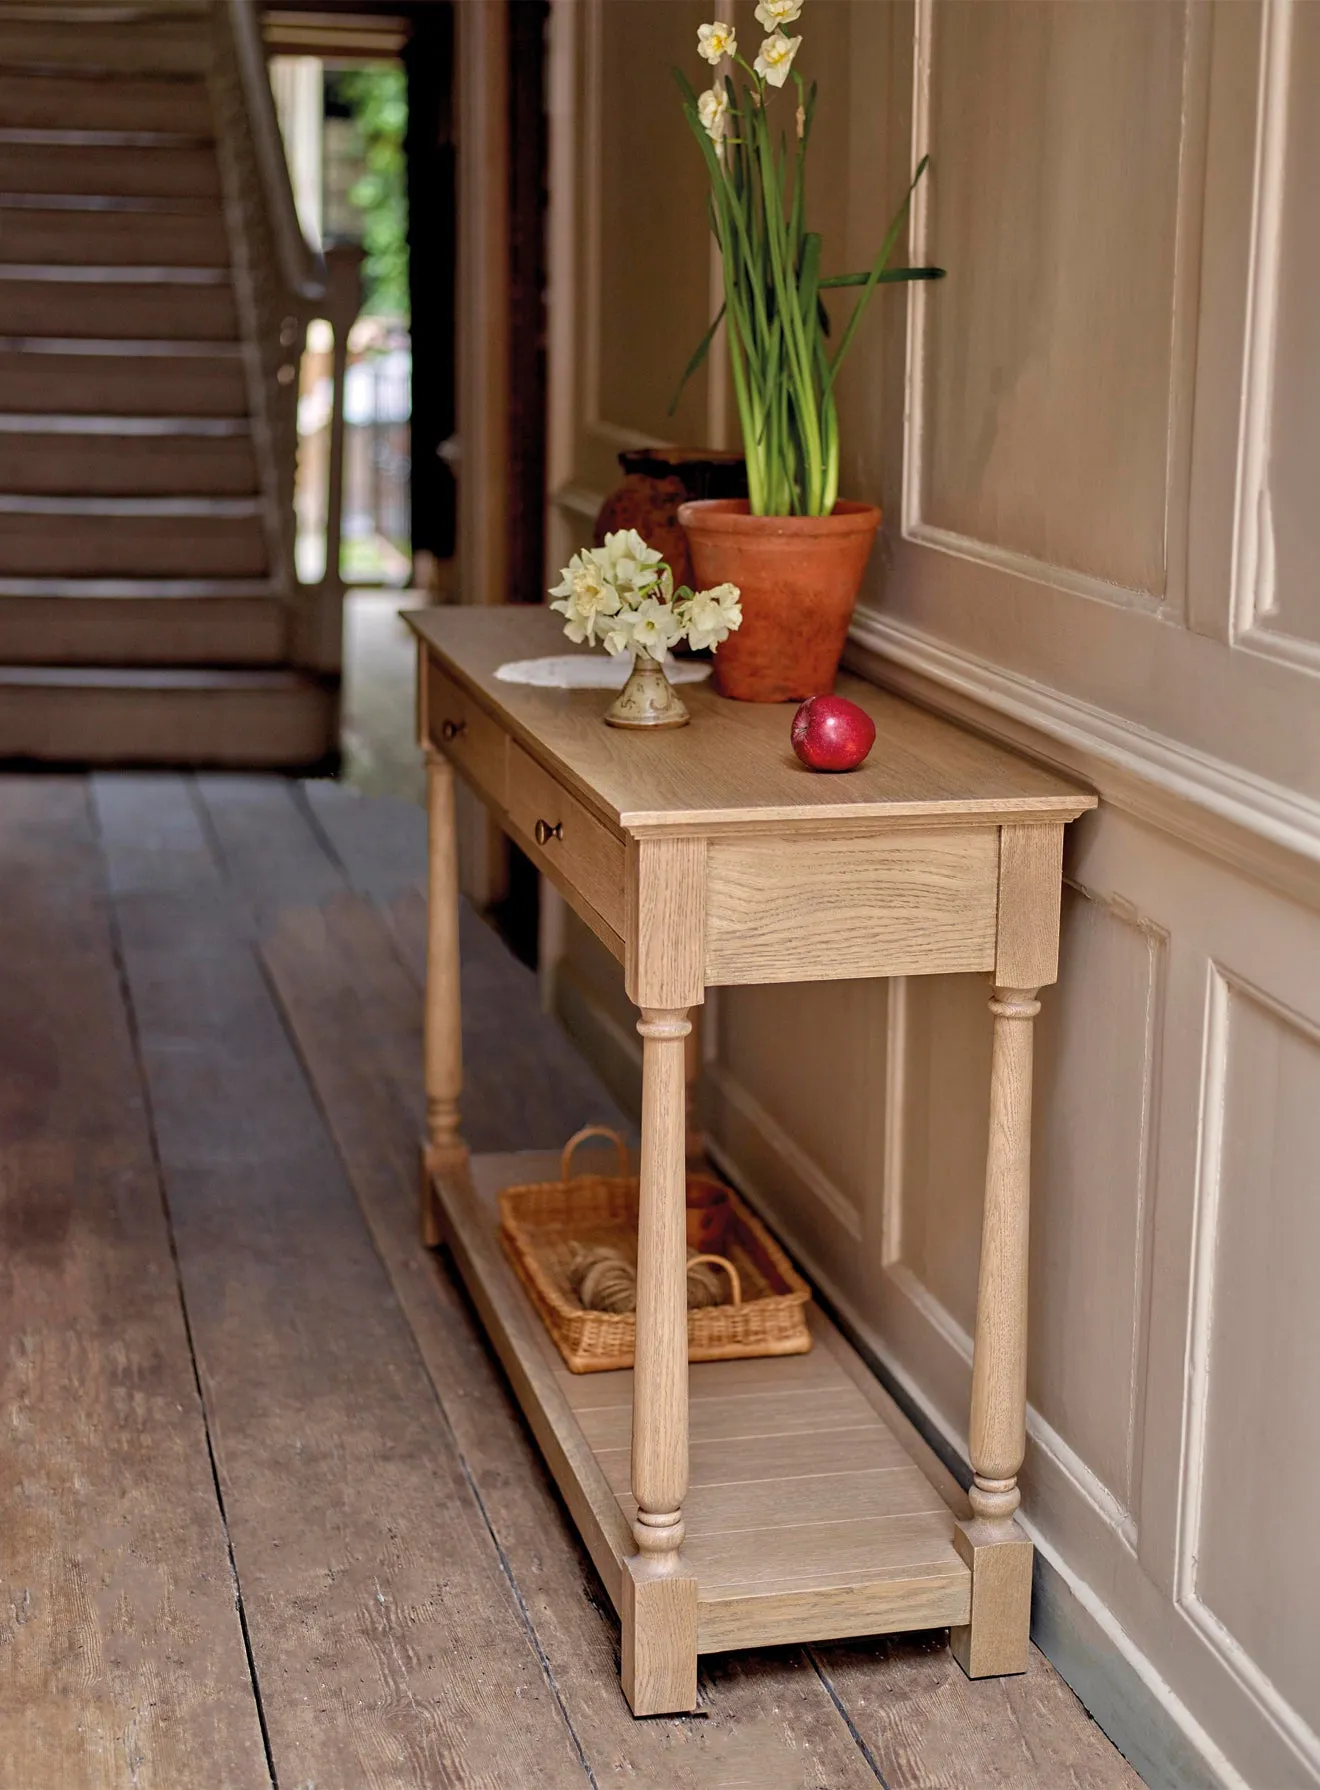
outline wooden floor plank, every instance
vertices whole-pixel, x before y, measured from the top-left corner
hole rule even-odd
[[[951,1664],[946,1646],[931,1636],[897,1637],[813,1646],[812,1653],[877,1762],[888,1790],[1029,1790],[1142,1790],[1139,1778],[1087,1714],[1070,1689],[1034,1647],[1025,1676],[971,1681]]]
[[[438,1783],[489,1790],[525,1783],[571,1787],[585,1782],[581,1761],[405,1324],[248,940],[216,911],[226,886],[181,822],[161,837],[159,866],[142,850],[132,790],[98,778],[96,788],[184,1287],[276,1771],[281,1783],[415,1790]],[[261,831],[264,810],[243,805],[243,825]],[[335,1049],[353,1056],[361,1041],[341,1036]],[[179,861],[192,866],[195,887],[180,880]]]
[[[319,906],[350,887],[381,904],[413,976],[419,1013],[422,971],[420,917],[424,914],[425,814],[411,803],[366,798],[331,782],[299,784],[278,778],[202,776],[194,786],[227,880],[260,923],[291,906]],[[605,1123],[631,1134],[632,1128],[594,1074],[570,1047],[554,1020],[540,1011],[534,973],[512,959],[499,937],[464,903],[461,914],[463,1027],[466,1075],[464,1134],[473,1150],[556,1148],[584,1124]],[[517,1028],[505,1025],[507,990],[520,990]]]
[[[415,1141],[420,1123],[419,1028],[414,982],[404,972],[377,915],[363,902],[334,905],[316,930],[289,920],[265,946],[266,960],[365,1211],[449,1416],[486,1510],[530,1613],[571,1721],[599,1785],[620,1781],[655,1790],[874,1790],[875,1776],[801,1649],[703,1660],[704,1718],[631,1719],[618,1684],[618,1626],[465,1304],[442,1264],[418,1247],[415,1212]],[[498,998],[505,1028],[514,1033],[523,1022],[523,992],[506,978]],[[339,1042],[351,1035],[359,1047],[345,1052]]]
[[[343,886],[343,872],[308,822],[298,783],[270,776],[205,774],[195,778],[195,794],[206,823],[212,831],[220,862],[238,897],[262,915],[293,905],[316,905],[333,897]]]
[[[390,901],[407,889],[420,887],[425,883],[427,860],[425,811],[415,803],[383,796],[368,797],[352,786],[327,779],[307,780],[301,787],[310,812],[342,866],[348,886],[379,901]]]
[[[106,920],[103,873],[82,779],[0,780],[0,1288],[4,1346],[0,1372],[0,1523],[5,1583],[0,1615],[0,1785],[9,1790],[259,1790],[270,1783],[144,1108]]]

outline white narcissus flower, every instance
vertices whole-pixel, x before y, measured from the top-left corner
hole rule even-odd
[[[548,595],[560,599],[549,606],[565,617],[565,634],[576,643],[595,643],[599,622],[618,613],[621,606],[620,592],[606,575],[593,549],[574,555],[563,572],[560,584],[551,588]]]
[[[607,533],[602,547],[594,551],[609,581],[626,601],[646,596],[661,582],[662,574],[667,572],[661,553],[650,547],[634,528]]]
[[[721,145],[728,128],[729,103],[727,91],[724,87],[714,87],[698,96],[698,111],[701,123],[717,146]]]
[[[673,606],[650,597],[632,613],[631,642],[634,652],[646,654],[658,661],[663,661],[667,650],[681,635],[682,629]]]
[[[773,34],[765,39],[753,66],[757,74],[761,75],[769,85],[778,88],[783,86],[802,38],[787,38],[777,29]]]
[[[611,619],[600,636],[600,643],[611,656],[616,656],[630,649],[632,642],[632,632],[633,612],[623,612]]]
[[[754,12],[757,20],[767,32],[776,31],[785,25],[795,22],[801,15],[803,8],[803,0],[760,0]]]
[[[700,25],[698,33],[698,50],[700,55],[714,66],[724,57],[735,55],[737,46],[735,28],[729,24],[716,21],[710,24]]]
[[[716,647],[741,625],[740,588],[731,583],[724,583],[703,591],[694,592],[684,603],[682,614],[688,640],[694,650]]]

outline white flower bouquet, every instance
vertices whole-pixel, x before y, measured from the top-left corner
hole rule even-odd
[[[746,458],[751,515],[830,516],[839,493],[839,428],[833,386],[876,284],[938,278],[940,268],[887,266],[927,159],[923,158],[868,272],[822,276],[820,239],[805,223],[805,168],[816,96],[794,64],[803,39],[785,32],[803,13],[805,0],[759,0],[754,17],[767,33],[750,65],[740,53],[734,26],[719,21],[699,27],[697,51],[716,71],[712,86],[699,96],[681,71],[676,71],[688,118],[708,164],[712,197],[712,226],[723,262],[724,303],[684,373],[683,384],[702,363],[722,319],[727,318],[730,363]],[[820,294],[838,286],[862,289],[836,347],[829,347],[829,321]],[[772,124],[771,102],[791,78],[797,97],[791,142]],[[740,70],[746,78],[739,91],[734,74]]]
[[[605,720],[616,726],[680,725],[690,717],[665,677],[663,666],[670,648],[686,640],[693,649],[717,648],[741,623],[740,591],[729,582],[696,592],[685,586],[675,590],[671,570],[635,529],[606,534],[604,545],[575,553],[551,592],[551,608],[565,617],[564,632],[572,642],[603,646],[612,656],[631,651],[634,657],[633,674]]]

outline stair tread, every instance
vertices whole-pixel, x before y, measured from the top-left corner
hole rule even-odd
[[[144,264],[92,263],[0,263],[0,282],[43,282],[89,285],[158,285],[229,286],[232,282],[228,267],[192,266],[149,266]]]
[[[220,216],[219,196],[203,194],[153,195],[102,193],[72,193],[8,191],[0,193],[0,211],[94,214],[98,216],[120,216],[190,218],[207,215]]]
[[[236,360],[242,358],[242,344],[237,342],[184,340],[172,338],[128,338],[23,336],[0,336],[0,353],[100,357],[120,359],[193,358],[212,360]]]
[[[214,497],[190,495],[151,496],[92,496],[0,493],[0,514],[131,518],[162,517],[248,518],[262,514],[262,500],[255,496],[234,496]]]
[[[54,148],[116,148],[176,150],[181,148],[200,149],[209,148],[213,142],[209,134],[169,130],[97,127],[43,126],[0,126],[0,147],[7,146]]]
[[[87,415],[72,413],[0,413],[0,435],[33,436],[55,435],[114,439],[145,438],[210,438],[221,439],[250,438],[251,423],[246,417]]]
[[[124,689],[190,690],[197,691],[236,689],[288,690],[321,687],[323,681],[314,675],[291,667],[247,667],[233,668],[129,666],[125,667],[0,665],[0,687],[58,687]]]
[[[71,228],[69,213],[45,204],[7,208],[0,237],[0,255],[11,265],[117,265],[141,268],[166,266],[220,269],[228,266],[229,248],[219,203],[211,201],[205,210],[177,205],[167,211],[142,211],[104,208],[78,211],[78,229]]]
[[[278,598],[277,586],[269,579],[236,577],[180,578],[83,578],[56,576],[20,577],[0,576],[0,600],[34,598],[124,601],[165,599],[203,602],[210,598]]]

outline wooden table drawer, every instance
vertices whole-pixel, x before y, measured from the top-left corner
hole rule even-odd
[[[461,775],[502,806],[505,800],[507,735],[483,708],[433,661],[427,668],[427,723],[430,740],[449,758]]]
[[[601,822],[521,748],[509,742],[507,813],[517,830],[530,844],[529,853],[571,897],[574,893],[617,934],[622,934],[624,919],[625,846],[622,839]]]

